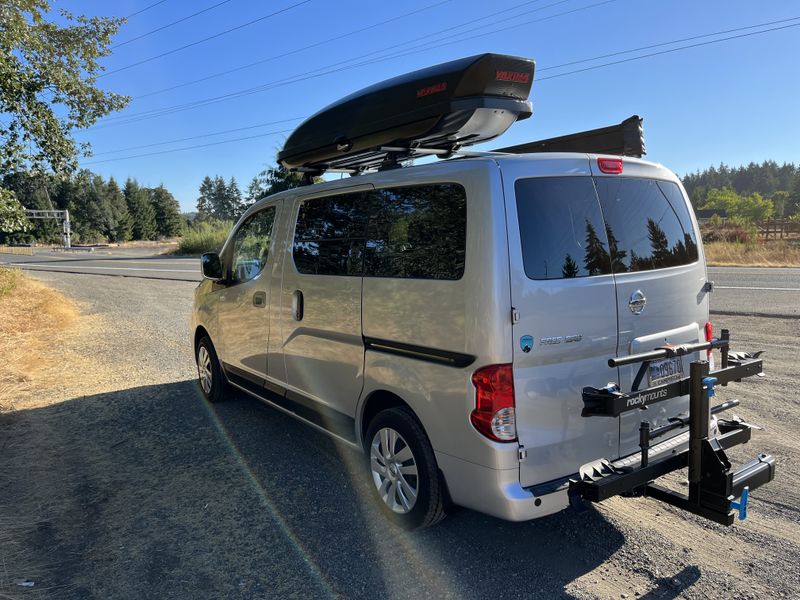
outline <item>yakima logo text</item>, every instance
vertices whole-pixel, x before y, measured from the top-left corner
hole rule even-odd
[[[506,81],[518,83],[528,83],[530,80],[530,74],[525,72],[519,72],[499,70],[496,73],[496,80],[501,81]]]
[[[447,82],[442,82],[437,84],[433,85],[417,90],[416,95],[417,98],[420,98],[445,91],[447,88]]]

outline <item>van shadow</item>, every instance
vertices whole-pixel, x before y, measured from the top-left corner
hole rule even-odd
[[[0,592],[20,593],[14,582],[31,579],[48,598],[115,598],[410,597],[464,598],[499,597],[570,597],[569,584],[584,575],[599,580],[605,576],[601,565],[625,543],[624,536],[596,510],[578,514],[569,511],[529,523],[509,523],[467,510],[459,510],[435,528],[410,534],[390,526],[372,503],[370,481],[363,475],[360,455],[287,416],[248,397],[233,392],[225,402],[211,407],[203,401],[193,380],[83,397],[47,407],[0,416],[8,482],[0,500],[3,511],[14,525],[0,536],[0,549],[7,566],[0,578]],[[680,592],[658,580],[649,597],[672,598]],[[687,585],[699,578],[699,572],[677,574]]]

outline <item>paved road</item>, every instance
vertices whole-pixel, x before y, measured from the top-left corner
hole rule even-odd
[[[201,279],[198,258],[157,255],[149,255],[147,249],[109,249],[86,253],[69,253],[38,250],[34,256],[0,255],[0,264],[12,264],[28,270],[76,273],[187,281],[197,281]],[[715,291],[712,297],[712,313],[726,315],[757,315],[783,317],[800,317],[800,268],[730,268],[710,267],[709,278],[715,282]]]
[[[162,279],[188,281],[197,281],[201,280],[199,260],[193,257],[181,257],[166,255],[151,255],[148,250],[127,249],[123,250],[113,249],[103,249],[92,252],[56,252],[45,250],[37,250],[33,256],[10,255],[0,254],[0,264],[11,264],[29,270],[133,277],[152,279]]]
[[[709,267],[709,278],[716,283],[711,302],[712,312],[719,314],[774,316],[796,318],[800,317],[800,268],[763,268]]]

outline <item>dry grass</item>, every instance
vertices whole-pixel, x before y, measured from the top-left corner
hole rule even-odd
[[[707,263],[711,266],[741,266],[764,267],[800,267],[800,245],[784,241],[768,241],[752,245],[739,243],[725,242],[711,242],[704,244]]]
[[[47,357],[55,338],[71,327],[78,317],[78,309],[72,301],[56,291],[26,277],[18,271],[0,268],[0,361],[2,365],[0,372],[0,412],[14,409],[16,401],[30,388],[40,374],[47,370],[49,375],[53,367]]]

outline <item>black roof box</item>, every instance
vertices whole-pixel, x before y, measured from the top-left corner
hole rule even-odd
[[[494,54],[482,54],[423,69],[373,85],[340,100],[307,119],[290,135],[277,158],[285,168],[313,172],[332,170],[357,171],[395,164],[400,160],[431,153],[447,154],[461,147],[492,139],[502,134],[516,121],[531,116],[532,110],[528,97],[534,76],[534,62],[530,59]]]

